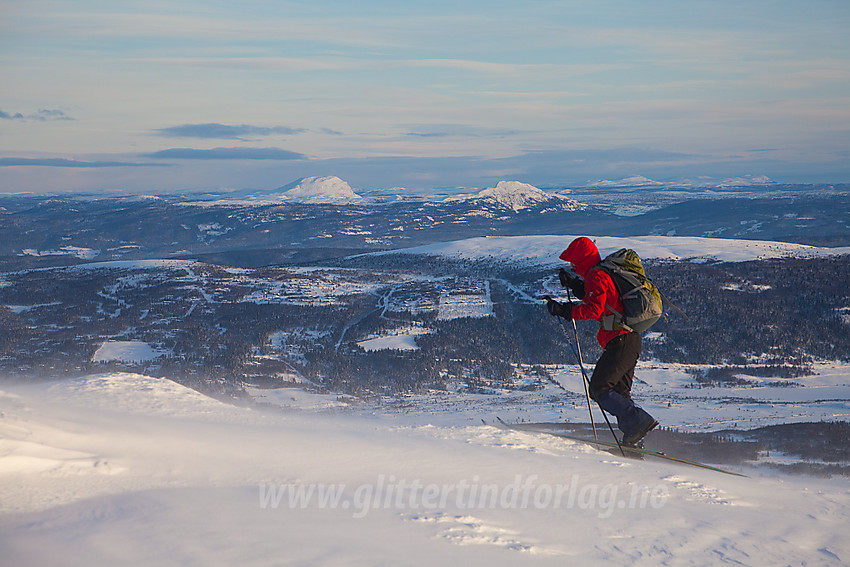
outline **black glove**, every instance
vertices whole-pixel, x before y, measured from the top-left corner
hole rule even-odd
[[[564,268],[560,268],[559,273],[559,279],[562,287],[569,288],[578,299],[583,299],[585,294],[584,281],[580,278],[571,276]]]
[[[572,310],[573,306],[572,302],[562,303],[554,300],[547,296],[546,298],[548,311],[553,316],[559,316],[570,321],[572,318]]]

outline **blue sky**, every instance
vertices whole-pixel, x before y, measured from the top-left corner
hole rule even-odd
[[[406,187],[414,189],[493,186],[499,179],[515,179],[543,186],[572,185],[639,175],[662,180],[765,175],[782,182],[850,182],[850,3],[845,0],[781,1],[555,1],[353,2],[191,1],[169,2],[0,0],[0,192],[125,190],[147,192],[228,187],[274,188],[307,175],[340,175],[356,188]]]

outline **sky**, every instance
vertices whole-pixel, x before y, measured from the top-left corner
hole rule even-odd
[[[641,175],[660,181],[762,176],[788,183],[850,183],[850,3],[845,0],[589,1],[332,1],[290,2],[254,1],[0,0],[0,193],[145,192],[279,187],[301,177],[337,175],[359,190],[402,187],[417,191],[494,186],[498,180],[517,180],[543,187],[574,186]]]

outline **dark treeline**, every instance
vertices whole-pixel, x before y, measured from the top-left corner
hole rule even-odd
[[[653,278],[675,304],[689,316],[688,321],[673,311],[651,330],[663,333],[662,340],[649,340],[647,346],[652,355],[664,361],[698,364],[747,364],[755,356],[764,355],[763,364],[805,365],[813,357],[829,360],[850,360],[850,320],[842,309],[850,308],[850,256],[816,259],[770,259],[750,262],[702,264],[683,262],[657,262],[648,266]]]

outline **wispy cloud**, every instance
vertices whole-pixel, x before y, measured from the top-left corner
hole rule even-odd
[[[405,134],[408,136],[430,138],[438,138],[459,136],[460,137],[486,137],[495,136],[499,137],[517,134],[518,130],[488,128],[470,125],[460,124],[423,124],[406,126],[405,129],[410,130]]]
[[[0,119],[11,120],[23,120],[24,116],[20,113],[12,114],[7,113],[1,110],[0,111]]]
[[[250,137],[267,136],[276,134],[289,135],[304,133],[307,129],[282,126],[267,127],[250,125],[228,125],[217,123],[205,123],[203,124],[187,124],[154,130],[158,135],[166,137],[175,137],[209,139],[220,139],[243,140]]]
[[[57,109],[39,109],[37,112],[25,115],[23,113],[17,112],[13,114],[8,113],[0,109],[0,119],[7,120],[34,121],[44,122],[48,121],[67,120],[75,120],[62,111]]]
[[[544,70],[552,67],[551,65],[539,64],[528,64],[496,63],[478,60],[460,59],[447,59],[429,59],[407,60],[399,61],[395,64],[399,66],[416,67],[430,67],[452,69],[470,72],[493,73],[498,73],[502,74],[513,73],[520,69],[527,69]]]
[[[303,160],[308,158],[303,154],[277,148],[240,148],[194,149],[190,148],[174,148],[147,154],[143,157],[158,159],[210,160]]]
[[[372,49],[395,45],[385,34],[375,34],[372,26],[374,18],[363,15],[337,15],[325,13],[320,6],[312,15],[296,16],[292,10],[278,10],[272,5],[262,14],[253,14],[240,5],[224,6],[211,10],[202,2],[186,2],[187,10],[195,13],[180,15],[157,13],[154,6],[151,13],[135,10],[116,8],[116,12],[108,13],[101,9],[74,8],[62,13],[58,10],[43,17],[40,21],[29,27],[42,34],[54,33],[66,37],[107,38],[160,40],[178,38],[194,41],[241,42],[248,38],[258,41],[279,41],[281,37],[299,41],[319,41],[339,46],[367,47]],[[403,24],[403,15],[396,20]]]
[[[165,166],[169,164],[155,163],[144,163],[109,161],[83,161],[60,158],[32,158],[6,157],[0,159],[0,167],[24,166],[39,167],[91,168],[128,167],[138,167]]]

